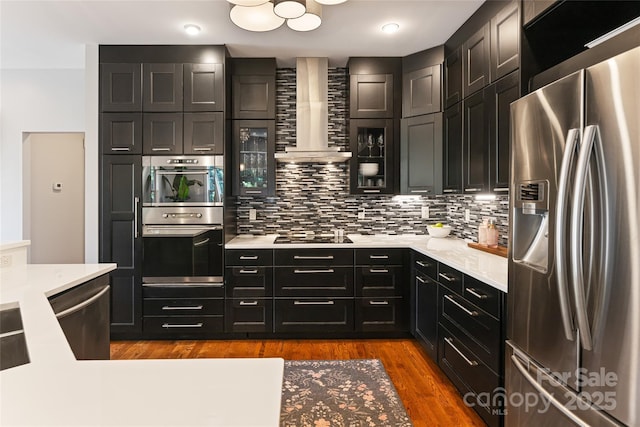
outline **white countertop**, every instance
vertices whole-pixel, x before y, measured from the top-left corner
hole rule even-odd
[[[281,389],[284,363],[282,359],[204,359],[105,361],[76,361],[47,299],[46,298],[115,269],[115,264],[45,265],[27,264],[0,269],[0,308],[20,307],[30,360],[28,364],[4,370],[0,374],[0,425],[59,426],[244,426],[279,426]]]
[[[242,235],[238,236],[225,245],[225,249],[273,249],[302,248],[365,248],[388,247],[409,248],[417,251],[494,287],[504,292],[508,292],[508,262],[505,258],[468,247],[464,240],[452,237],[440,238],[434,238],[427,235],[370,235],[350,234],[346,235],[354,242],[341,244],[327,243],[291,243],[273,244],[277,234],[255,236],[249,235]]]

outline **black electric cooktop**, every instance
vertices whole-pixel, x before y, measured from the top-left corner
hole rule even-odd
[[[338,237],[330,235],[325,236],[323,235],[307,235],[305,236],[279,236],[275,239],[274,243],[278,244],[279,243],[325,243],[334,244],[353,243],[352,240],[345,236]]]

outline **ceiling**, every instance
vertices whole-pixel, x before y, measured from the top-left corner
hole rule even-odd
[[[478,8],[485,0],[350,0],[343,4],[323,7],[323,22],[319,29],[305,33],[295,32],[285,25],[271,32],[255,33],[239,29],[229,19],[230,4],[225,0],[24,0],[0,0],[0,67],[7,69],[50,68],[84,68],[84,44],[225,44],[233,57],[277,57],[279,66],[293,66],[297,56],[316,56],[329,57],[331,66],[343,66],[349,56],[402,56],[443,44]],[[202,32],[194,38],[185,34],[182,27],[187,23],[194,23],[202,27]],[[390,35],[380,32],[381,25],[391,21],[400,24],[400,32]]]

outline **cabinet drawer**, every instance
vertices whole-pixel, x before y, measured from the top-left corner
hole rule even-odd
[[[323,333],[338,332],[349,332],[354,330],[354,298],[340,299],[328,299],[320,298],[318,299],[276,299],[274,303],[275,321],[275,332],[319,332]]]
[[[462,296],[463,278],[463,274],[455,269],[443,263],[439,263],[438,268],[438,276],[437,278],[438,282]]]
[[[466,299],[500,320],[501,314],[501,308],[502,292],[472,277],[465,275],[464,278],[464,284],[463,295]]]
[[[500,322],[462,298],[449,292],[445,292],[441,300],[441,310],[440,323],[449,329],[460,340],[496,372],[500,372],[501,349],[501,331]]]
[[[403,261],[404,249],[386,249],[358,249],[355,251],[356,265],[402,265]]]
[[[201,298],[224,297],[224,284],[222,283],[217,284],[196,286],[191,286],[183,284],[172,285],[143,285],[143,298]]]
[[[413,267],[418,271],[434,280],[438,281],[438,265],[436,261],[428,257],[414,251],[414,260]]]
[[[405,308],[405,299],[401,298],[356,298],[356,310],[355,314],[356,330],[364,332],[387,331],[407,331],[408,312]]]
[[[226,266],[271,266],[273,263],[273,250],[246,250],[226,250],[225,254]]]
[[[464,396],[469,392],[476,394],[487,393],[490,397],[489,404],[497,403],[492,407],[483,407],[479,402],[486,402],[488,398],[477,399],[469,397],[468,400],[477,404],[474,408],[488,425],[496,427],[500,425],[498,415],[503,406],[502,401],[495,393],[500,393],[500,377],[495,374],[466,347],[444,328],[442,327],[439,342],[439,365]]]
[[[226,332],[272,332],[273,328],[273,301],[270,299],[227,299],[225,316],[226,328]]]
[[[354,293],[353,286],[353,267],[304,267],[275,267],[274,278],[275,296],[307,297],[353,297]]]
[[[191,316],[214,315],[224,315],[224,300],[220,298],[214,299],[165,299],[145,298],[143,304],[143,315],[148,316],[168,316],[183,315]]]
[[[383,297],[394,296],[404,296],[406,285],[403,280],[404,276],[403,267],[375,266],[370,267],[356,267],[356,296],[370,297],[385,296]]]
[[[273,295],[272,276],[274,270],[270,267],[227,267],[225,277],[225,286],[227,298],[240,298],[251,297],[255,298],[262,297],[269,297]]]
[[[177,338],[223,332],[224,328],[223,316],[177,316],[173,317],[143,317],[143,333],[156,336],[161,335],[165,335]]]
[[[310,266],[353,266],[354,258],[353,250],[349,249],[328,249],[321,248],[317,249],[308,249],[302,250],[298,249],[274,250],[275,266],[297,266],[301,265]]]

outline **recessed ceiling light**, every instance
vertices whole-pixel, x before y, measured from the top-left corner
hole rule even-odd
[[[397,32],[399,29],[399,25],[396,23],[388,23],[382,26],[382,31],[386,33],[391,34]]]
[[[201,30],[201,29],[198,25],[192,24],[186,24],[185,26],[184,24],[184,29],[187,34],[191,36],[194,36],[198,34]]]

